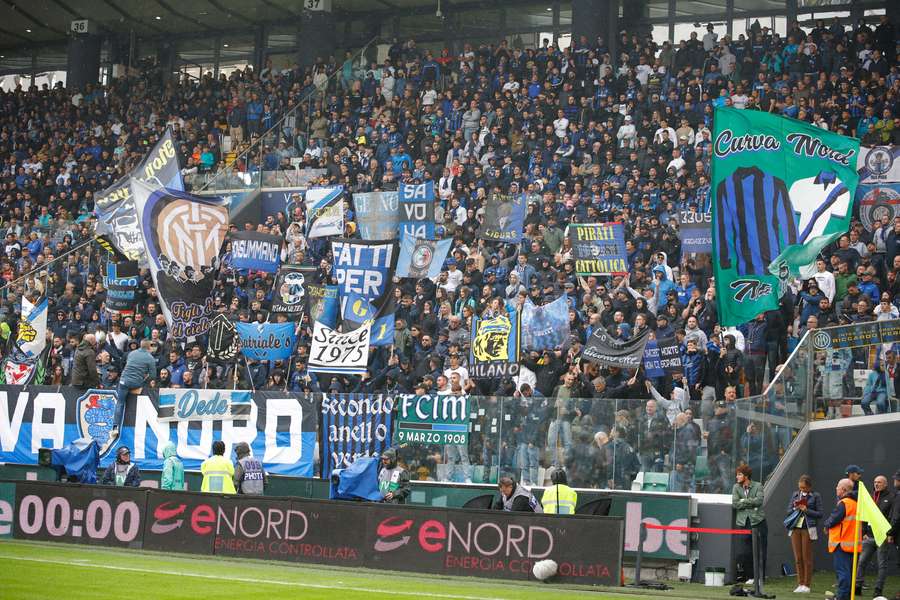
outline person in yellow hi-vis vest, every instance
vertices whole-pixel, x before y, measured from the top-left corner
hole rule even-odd
[[[231,461],[224,457],[225,449],[225,442],[218,440],[212,443],[213,455],[204,461],[201,466],[201,470],[203,477],[201,491],[206,492],[230,494],[236,494],[236,490],[233,483],[234,467]]]
[[[551,482],[553,485],[545,489],[542,498],[542,504],[544,513],[565,515],[570,514],[575,514],[577,502],[577,493],[567,485],[567,477],[565,471],[561,468],[556,468],[551,475]]]

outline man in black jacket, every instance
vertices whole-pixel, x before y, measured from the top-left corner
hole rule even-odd
[[[73,361],[71,382],[73,386],[84,388],[98,388],[100,383],[99,376],[96,364],[96,340],[94,334],[85,334],[75,352]]]
[[[878,547],[869,523],[864,523],[862,547],[857,568],[858,573],[857,584],[857,593],[861,592],[865,579],[865,573],[866,567],[872,559],[877,557],[877,577],[874,592],[874,597],[881,596],[887,574],[890,548],[890,543],[885,543]],[[890,521],[895,495],[890,488],[886,476],[880,474],[874,478],[872,498],[885,517]]]

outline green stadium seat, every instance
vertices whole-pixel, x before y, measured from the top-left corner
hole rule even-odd
[[[645,472],[642,488],[642,491],[649,491],[664,492],[668,491],[669,483],[669,474],[665,473],[661,473]]]

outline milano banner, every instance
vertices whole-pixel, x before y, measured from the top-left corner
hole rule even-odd
[[[0,389],[0,463],[37,464],[39,448],[61,448],[82,437],[90,437],[97,441],[101,452],[101,467],[113,462],[116,447],[124,445],[132,449],[132,457],[143,469],[162,469],[164,447],[170,441],[175,444],[186,469],[196,470],[211,453],[213,440],[224,440],[228,454],[234,445],[242,441],[250,444],[253,454],[262,460],[267,471],[276,474],[309,477],[313,475],[318,419],[316,397],[286,392],[253,392],[248,414],[228,415],[227,419],[214,419],[166,422],[173,413],[172,405],[161,405],[158,395],[142,395],[127,404],[123,427],[116,437],[112,428],[115,390],[82,390],[70,387],[6,386]]]
[[[5,493],[0,502],[8,504],[13,539],[138,548],[158,551],[398,570],[422,574],[477,576],[533,582],[532,567],[535,562],[549,557],[558,563],[558,583],[619,586],[625,537],[622,517],[571,516],[565,517],[473,510],[210,494],[20,481],[0,483]]]

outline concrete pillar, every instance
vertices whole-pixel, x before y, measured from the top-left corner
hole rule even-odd
[[[100,61],[102,40],[100,36],[89,34],[78,34],[69,38],[67,54],[67,87],[83,90],[86,84],[92,83],[96,84],[99,80]]]
[[[617,37],[618,7],[618,0],[572,0],[572,34],[573,42],[578,41],[583,34],[592,45],[598,36],[602,36],[608,44]]]
[[[309,10],[304,8],[298,36],[299,43],[298,62],[301,67],[310,66],[319,61],[325,61],[335,52],[335,21],[333,13],[329,10]]]

